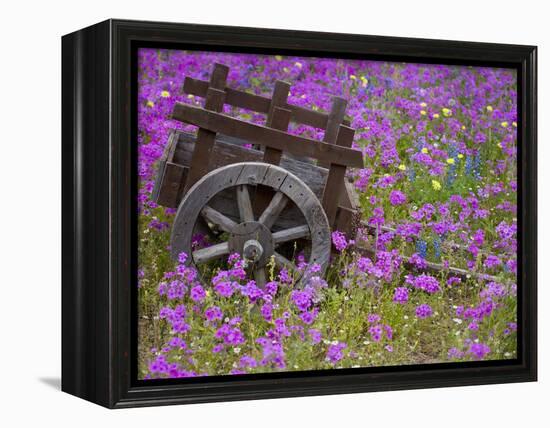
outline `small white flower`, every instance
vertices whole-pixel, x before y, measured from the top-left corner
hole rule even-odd
[[[235,354],[239,354],[241,350],[241,348],[239,347],[235,347],[233,350]]]
[[[459,318],[454,318],[452,319],[455,323],[459,324],[462,324],[463,320]]]

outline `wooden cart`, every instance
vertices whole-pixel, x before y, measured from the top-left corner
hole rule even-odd
[[[340,230],[353,237],[360,218],[357,199],[352,186],[345,177],[347,167],[363,168],[362,153],[351,148],[354,132],[345,119],[346,100],[333,97],[331,112],[325,113],[287,103],[290,84],[277,80],[271,99],[226,87],[228,67],[216,63],[209,81],[185,78],[184,93],[205,98],[204,108],[181,103],[174,105],[172,119],[199,127],[196,135],[175,130],[171,132],[165,151],[160,161],[152,200],[163,206],[177,208],[171,236],[171,256],[176,259],[181,252],[188,254],[187,263],[197,265],[237,252],[250,262],[257,282],[261,285],[265,282],[265,268],[271,259],[279,266],[291,268],[292,264],[282,250],[289,243],[302,242],[309,262],[319,264],[323,273],[329,260],[331,249],[331,230]],[[221,113],[225,104],[266,114],[266,126],[247,122]],[[287,132],[290,121],[325,130],[323,141],[293,135]],[[217,243],[206,248],[194,249],[192,242],[197,233],[214,236]]]

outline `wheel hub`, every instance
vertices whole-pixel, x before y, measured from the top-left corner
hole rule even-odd
[[[262,267],[266,265],[274,252],[274,244],[271,231],[261,223],[254,221],[239,223],[230,234],[228,243],[230,253],[238,253],[247,260],[253,263],[258,267]]]

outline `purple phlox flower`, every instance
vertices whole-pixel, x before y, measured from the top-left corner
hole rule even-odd
[[[394,293],[393,302],[400,304],[405,304],[408,300],[409,295],[408,294],[408,288],[406,287],[399,287],[395,288]]]
[[[217,306],[211,306],[205,310],[205,316],[208,321],[210,321],[221,320],[223,317],[223,313],[221,309]]]
[[[206,293],[202,286],[198,285],[197,285],[191,289],[190,296],[193,301],[197,302],[201,302],[205,299],[206,295]]]
[[[262,316],[266,321],[271,322],[272,320],[273,305],[268,303],[266,303],[261,307],[260,312]]]
[[[402,192],[398,190],[393,190],[390,192],[389,199],[391,204],[395,206],[404,204],[407,200],[406,195]]]
[[[185,264],[188,258],[187,254],[185,252],[181,252],[178,256],[178,262],[181,264]]]
[[[257,361],[252,357],[247,355],[243,355],[240,360],[238,365],[242,368],[253,368],[257,366]]]
[[[379,322],[381,319],[380,315],[376,314],[369,314],[367,317],[367,321],[372,324],[373,323]]]
[[[316,344],[320,343],[322,339],[322,335],[320,331],[316,329],[309,329],[308,332],[310,336],[312,344]]]
[[[263,293],[263,291],[256,286],[256,282],[252,280],[253,281],[249,281],[246,285],[241,288],[241,294],[249,298],[249,300],[253,303],[257,301],[258,299],[262,297]]]
[[[409,263],[416,267],[418,269],[424,269],[428,266],[426,260],[417,253],[413,253],[410,257],[409,259]]]
[[[484,266],[488,268],[492,268],[501,265],[502,262],[501,261],[497,256],[491,254],[487,256],[484,262]]]
[[[433,312],[431,306],[427,304],[422,304],[418,306],[417,305],[415,312],[416,316],[420,319],[424,319],[429,317],[431,316]]]
[[[412,280],[412,284],[415,288],[423,290],[430,294],[436,293],[440,290],[440,286],[439,281],[435,278],[429,275],[425,274],[421,274]]]
[[[371,337],[374,342],[378,342],[382,339],[383,329],[382,325],[378,324],[377,324],[370,327],[369,327],[368,331],[371,336]]]
[[[312,295],[311,291],[303,289],[305,290],[296,290],[292,291],[291,295],[291,299],[295,306],[301,311],[306,311],[312,304]]]
[[[344,356],[343,351],[347,346],[347,344],[342,342],[336,342],[336,343],[329,345],[326,356],[326,360],[333,364],[335,364],[342,360]]]
[[[313,310],[309,311],[302,312],[299,317],[305,324],[310,325],[313,323],[318,314],[318,310],[319,309],[315,308]]]
[[[331,237],[332,235],[332,240],[333,244],[337,251],[341,252],[347,248],[348,244],[344,234],[343,233],[338,231],[333,231]]]
[[[469,349],[468,348],[468,353],[475,359],[481,360],[482,359],[491,351],[490,347],[488,345],[481,343],[472,343]]]

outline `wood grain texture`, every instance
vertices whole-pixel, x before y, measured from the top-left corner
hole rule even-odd
[[[330,255],[330,230],[327,218],[319,201],[307,185],[292,174],[279,167],[262,163],[247,162],[229,165],[210,172],[199,180],[186,194],[180,204],[173,225],[171,239],[171,255],[175,260],[181,252],[191,254],[193,229],[197,218],[213,197],[222,190],[231,189],[242,184],[267,186],[282,193],[298,207],[310,231],[311,243],[310,262],[320,264],[322,273],[326,269]],[[193,260],[189,258],[187,263],[192,264]]]
[[[202,128],[197,131],[196,147],[193,153],[189,171],[185,185],[186,191],[201,177],[207,173],[207,166],[216,137],[215,132]],[[227,66],[216,63],[212,72],[209,85],[206,91],[206,95],[204,109],[218,112],[222,111],[225,99],[225,94],[224,90],[229,70]]]
[[[226,93],[226,103],[233,106],[262,113],[268,114],[271,106],[271,98],[233,89],[227,87],[223,89]],[[317,111],[303,107],[285,103],[282,107],[289,110],[291,114],[290,120],[293,122],[310,126],[320,129],[325,129],[327,125],[329,114],[321,111]],[[202,80],[186,77],[184,81],[183,92],[205,98],[208,87],[208,82]],[[349,121],[344,121],[344,125],[349,125]]]
[[[304,156],[340,165],[359,168],[363,168],[363,160],[361,152],[345,147],[341,147],[294,135],[260,125],[250,123],[222,114],[210,111],[197,107],[176,102],[171,117],[176,120],[194,125],[212,132],[219,133],[238,138],[260,145],[267,146],[287,152],[296,156]]]
[[[333,226],[336,218],[336,213],[340,199],[345,189],[344,184],[346,169],[347,168],[343,165],[330,162],[329,172],[323,194],[323,206],[325,210],[331,226]],[[350,147],[353,141],[355,130],[340,124],[336,144],[339,146],[346,147]]]
[[[347,102],[344,98],[338,97],[333,97],[331,109],[328,115],[327,123],[325,128],[325,132],[323,137],[323,141],[330,144],[335,144],[339,131],[339,127],[342,123],[346,112]],[[323,162],[320,162],[320,166],[327,167],[329,166],[329,162]]]

